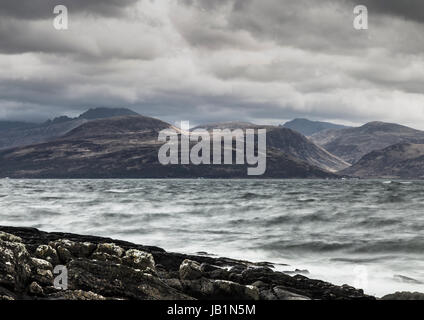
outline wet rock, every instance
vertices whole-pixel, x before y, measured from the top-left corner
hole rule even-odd
[[[201,269],[201,265],[197,262],[193,261],[187,259],[187,260],[182,261],[184,262],[180,265],[179,271],[180,279],[183,280],[193,280],[200,279],[203,275],[203,273]]]
[[[35,256],[38,258],[45,260],[49,262],[53,265],[55,265],[59,264],[59,257],[56,250],[52,247],[48,245],[42,245],[38,246],[35,252]]]
[[[36,281],[39,283],[47,285],[51,285],[53,282],[53,268],[50,262],[47,261],[42,259],[35,258],[31,258],[31,262],[30,263],[32,272],[31,275],[31,279]]]
[[[125,252],[125,256],[122,258],[123,264],[140,270],[150,270],[154,272],[156,272],[155,262],[153,257],[152,254],[144,252],[134,249],[130,249]]]
[[[269,285],[261,281],[254,281],[256,282],[252,283],[252,286],[254,286],[258,288],[269,288]]]
[[[65,291],[56,293],[50,295],[49,298],[56,300],[106,300],[106,298],[98,294],[94,293],[90,291],[74,290],[69,290]]]
[[[238,300],[259,300],[259,292],[258,288],[250,285],[245,286],[240,284],[229,281],[223,280],[216,280],[212,283],[214,284],[214,296],[216,296]]]
[[[119,258],[122,257],[125,252],[126,251],[122,248],[113,243],[105,243],[97,245],[97,248],[94,253],[105,253],[112,256],[119,257]]]
[[[211,279],[218,279],[229,280],[230,276],[230,274],[227,270],[223,269],[219,269],[208,273],[208,277]]]
[[[66,249],[71,255],[71,257],[87,258],[93,253],[96,248],[95,244],[88,242],[77,242],[66,239],[61,239],[50,242],[49,245],[57,250],[60,256],[59,249],[60,247],[64,253],[65,262],[70,261],[69,256],[63,249]]]
[[[13,242],[22,243],[22,239],[20,237],[7,233],[0,231],[0,240],[9,242]]]
[[[70,289],[77,289],[81,288],[95,292],[106,297],[120,297],[129,299],[166,300],[180,300],[189,299],[191,298],[168,286],[158,278],[139,270],[134,269],[124,265],[120,265],[107,261],[86,260],[78,258],[71,261],[68,266]]]
[[[65,264],[69,262],[73,259],[73,257],[70,251],[64,247],[63,247],[60,245],[59,244],[56,248],[57,254],[58,254],[59,262]]]
[[[24,244],[21,243],[19,238],[2,232],[1,238],[5,240],[0,240],[0,285],[4,286],[9,289],[19,291],[25,288],[31,274],[31,269],[30,264],[31,258]]]
[[[258,288],[251,286],[246,286],[235,283],[230,281],[222,280],[211,280],[204,278],[194,280],[181,280],[181,284],[184,292],[198,299],[203,299],[210,300],[208,299],[239,300],[259,300],[259,292]]]
[[[58,233],[48,233],[30,228],[0,227],[0,299],[64,299],[87,300],[116,299],[165,299],[169,300],[200,299],[273,300],[284,299],[375,299],[350,286],[336,286],[323,281],[311,279],[301,275],[292,276],[271,270],[269,263],[254,263],[225,258],[215,258],[207,256],[194,256],[167,252],[160,248],[143,246],[117,240],[88,236]],[[53,287],[52,267],[56,262],[67,266],[68,272],[68,280],[69,290],[63,291]],[[416,297],[420,294],[410,294]]]
[[[29,287],[29,292],[34,295],[40,296],[44,295],[44,291],[42,287],[36,282],[32,282]]]
[[[219,270],[222,270],[222,268],[208,264],[209,263],[202,263],[200,267],[202,273],[208,273]]]
[[[243,265],[238,265],[234,266],[229,269],[229,273],[237,274],[241,274],[243,272],[247,269],[247,267]]]
[[[312,300],[308,297],[304,296],[291,292],[282,287],[277,286],[273,288],[273,292],[277,299],[278,300]]]
[[[106,261],[113,262],[117,264],[121,264],[122,263],[122,259],[115,255],[111,255],[107,253],[103,252],[99,252],[95,251],[91,256],[91,260],[92,259],[100,261]]]

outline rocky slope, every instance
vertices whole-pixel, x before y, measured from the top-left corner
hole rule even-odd
[[[364,178],[386,178],[395,179],[399,178],[404,179],[424,179],[424,144],[418,144],[402,143],[400,144],[393,145],[384,149],[372,152],[366,155],[351,167],[341,171],[342,174]]]
[[[296,131],[306,136],[310,136],[316,133],[326,130],[335,130],[348,128],[347,126],[326,122],[317,121],[313,121],[306,119],[299,118],[285,123],[283,127],[291,129]]]
[[[206,124],[195,128],[195,129],[200,128],[205,129],[211,132],[215,129],[224,129],[226,128],[231,130],[236,129],[267,129],[267,148],[276,149],[290,156],[301,160],[327,171],[334,172],[347,168],[350,165],[343,160],[331,154],[321,147],[315,144],[299,133],[293,130],[283,127],[260,125],[256,125],[251,123],[237,122],[229,122],[225,123],[216,123]]]
[[[167,123],[153,118],[138,116],[128,116],[90,121],[76,128],[61,138],[47,143],[12,149],[0,152],[0,177],[23,178],[195,178],[199,177],[210,178],[247,178],[247,165],[168,165],[164,166],[158,162],[158,151],[162,144],[157,141],[160,130],[171,127]],[[300,142],[308,141],[303,136],[288,129],[278,128],[274,131],[269,133],[269,139],[271,143],[267,149],[267,171],[262,177],[269,178],[336,178],[336,175],[307,162],[300,157],[302,149],[296,149]],[[316,147],[317,152],[325,155],[325,152]],[[278,145],[280,138],[288,140]],[[299,157],[293,156],[294,152],[298,152]],[[291,137],[298,140],[290,142]]]
[[[195,299],[262,300],[309,300],[313,299],[338,300],[373,300],[371,296],[364,295],[362,291],[346,285],[339,286],[298,275],[292,276],[279,272],[274,272],[270,263],[254,263],[223,258],[213,258],[205,256],[192,256],[175,253],[169,253],[157,247],[148,247],[111,239],[97,237],[58,233],[47,233],[31,228],[0,227],[0,300],[30,299],[39,300],[105,300],[114,299],[137,300],[191,300]],[[68,284],[67,289],[60,289],[54,285],[54,268],[59,265],[66,267]]]
[[[90,109],[76,118],[72,118],[65,116],[58,117],[52,120],[49,120],[43,123],[29,123],[4,121],[0,122],[0,150],[52,141],[64,135],[88,121],[119,116],[134,115],[138,115],[134,111],[123,108],[96,108],[94,109]]]
[[[360,127],[337,130],[328,130],[320,132],[311,136],[310,139],[331,153],[341,158],[349,163],[354,164],[365,155],[373,151],[380,150],[391,145],[405,142],[410,143],[424,143],[424,132],[400,125],[381,122],[371,122]]]

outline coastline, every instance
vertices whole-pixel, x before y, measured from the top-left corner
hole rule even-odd
[[[255,263],[227,258],[215,258],[201,255],[197,256],[168,252],[158,247],[138,245],[129,242],[100,237],[79,235],[66,233],[48,233],[32,228],[8,227],[0,226],[0,300],[106,300],[110,299],[139,300],[290,300],[373,300],[377,298],[364,294],[361,289],[356,289],[348,285],[338,286],[323,281],[310,279],[302,275],[290,275],[272,270],[274,266],[267,262]],[[65,265],[68,273],[68,290],[59,290],[53,286],[55,275],[53,271],[56,265]]]

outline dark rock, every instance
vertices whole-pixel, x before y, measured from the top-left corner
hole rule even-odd
[[[381,298],[381,300],[424,300],[424,293],[414,292],[397,292],[395,293],[386,295]]]
[[[193,261],[186,259],[188,260],[184,260],[180,267],[179,272],[181,281],[182,280],[195,280],[200,279],[203,275],[203,273],[201,269],[201,265],[197,262]]]
[[[217,258],[169,253],[160,248],[137,245],[128,242],[98,237],[59,233],[48,233],[29,228],[0,227],[0,299],[64,299],[87,300],[118,299],[165,299],[174,300],[197,299],[275,300],[302,299],[375,299],[348,285],[336,286],[326,282],[310,279],[301,275],[292,276],[279,272],[274,272],[268,263],[254,263],[225,258]],[[54,288],[52,269],[56,262],[65,265],[68,271],[68,290],[62,291]]]
[[[56,249],[48,245],[40,245],[36,250],[34,255],[38,258],[45,260],[49,262],[53,265],[55,265],[59,264],[59,257],[57,253]]]
[[[34,295],[38,296],[42,296],[44,295],[44,291],[42,287],[36,282],[32,282],[29,287],[29,292]]]
[[[106,297],[121,297],[129,299],[164,300],[183,300],[191,298],[168,286],[158,278],[151,275],[124,265],[120,265],[107,261],[88,260],[77,258],[69,263],[68,268],[70,289],[76,290],[81,289],[85,291],[92,291]]]

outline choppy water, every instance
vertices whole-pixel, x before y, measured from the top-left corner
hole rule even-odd
[[[346,283],[363,287],[371,294],[381,295],[401,290],[424,291],[424,262],[424,182],[285,180],[40,180],[0,180],[0,225],[29,226],[48,231],[62,231],[113,237],[147,245],[159,246],[171,251],[190,253],[204,251],[218,255],[260,261],[289,264],[290,266],[276,266],[281,270],[307,269],[311,273],[307,276],[330,281],[337,284]],[[416,279],[407,281],[400,276]]]

